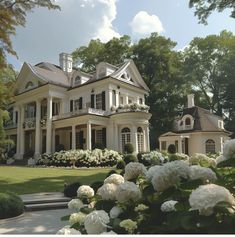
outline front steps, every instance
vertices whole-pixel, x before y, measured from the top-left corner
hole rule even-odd
[[[25,206],[25,211],[38,211],[43,210],[60,209],[67,208],[68,204],[68,202],[72,199],[70,198],[64,197],[62,193],[40,193],[36,194],[33,194],[21,195],[21,197]]]

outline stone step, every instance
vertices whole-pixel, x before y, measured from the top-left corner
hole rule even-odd
[[[25,211],[38,211],[42,210],[57,209],[67,208],[68,202],[53,202],[51,203],[47,203],[33,204],[29,204],[25,205]]]

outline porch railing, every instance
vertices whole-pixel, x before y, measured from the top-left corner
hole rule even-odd
[[[109,112],[98,109],[90,108],[84,108],[86,109],[72,111],[67,113],[65,113],[58,115],[52,117],[53,122],[54,121],[56,120],[63,119],[72,117],[88,114],[92,114],[96,115],[107,116]]]

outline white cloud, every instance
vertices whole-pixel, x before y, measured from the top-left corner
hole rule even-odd
[[[55,10],[50,11],[44,8],[38,8],[34,10],[34,12],[27,15],[27,21],[25,29],[21,27],[17,28],[17,35],[12,38],[14,48],[18,54],[20,60],[34,64],[42,61],[46,61],[58,64],[58,56],[60,52],[66,52],[70,53],[78,47],[85,45],[93,38],[100,38],[103,42],[107,41],[113,37],[120,37],[119,33],[114,28],[112,24],[116,17],[116,0],[57,0],[57,2],[61,7],[61,11]]]
[[[131,23],[130,24],[132,31],[132,33],[136,35],[145,36],[151,34],[152,32],[156,32],[160,33],[164,32],[164,29],[162,24],[158,16],[149,14],[145,11],[139,11],[134,17]]]

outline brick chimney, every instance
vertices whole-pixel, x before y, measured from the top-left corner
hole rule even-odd
[[[189,94],[188,96],[187,94],[188,102],[188,108],[194,107],[195,106],[194,99],[194,94]]]

